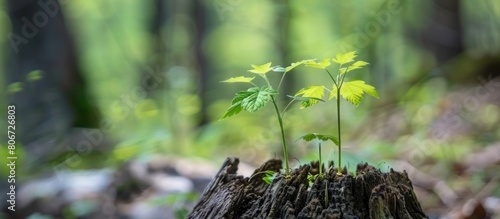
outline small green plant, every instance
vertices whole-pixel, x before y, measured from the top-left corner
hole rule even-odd
[[[270,170],[267,170],[259,172],[253,174],[249,179],[248,181],[250,182],[255,176],[262,174],[264,174],[264,178],[263,176],[262,179],[266,184],[271,184],[277,176],[278,172],[277,172]]]
[[[315,99],[310,99],[302,102],[302,108],[309,107],[319,102],[316,99],[322,99],[325,94],[325,90],[329,92],[329,99],[335,98],[337,101],[337,126],[338,132],[337,141],[333,141],[337,145],[339,150],[338,157],[338,170],[337,175],[342,175],[341,154],[342,143],[341,139],[341,127],[340,96],[357,107],[360,104],[363,98],[363,94],[365,93],[374,97],[379,98],[375,88],[361,80],[348,81],[346,78],[347,73],[357,69],[360,69],[369,64],[369,63],[362,61],[353,62],[357,55],[355,51],[335,55],[337,57],[332,59],[326,58],[320,62],[312,61],[306,61],[304,65],[315,68],[324,69],[332,81],[333,82],[333,86],[331,90],[323,86],[309,86],[296,93],[296,96],[301,95],[302,97],[315,98]],[[331,64],[330,60],[339,64],[337,75],[334,77],[328,69],[327,69]],[[348,63],[352,63],[348,67]]]
[[[285,164],[285,172],[286,176],[290,176],[290,172],[288,157],[286,137],[283,125],[283,117],[285,112],[291,104],[298,99],[292,97],[292,99],[282,112],[279,109],[276,98],[279,93],[278,92],[284,79],[286,74],[294,68],[310,60],[305,60],[300,62],[294,63],[286,68],[278,66],[271,67],[271,62],[261,65],[251,65],[253,68],[248,71],[259,76],[264,80],[265,84],[260,86],[254,83],[253,81],[256,77],[246,77],[242,76],[234,77],[221,81],[225,83],[247,83],[253,85],[249,89],[237,92],[231,102],[231,105],[221,119],[224,119],[235,115],[239,113],[243,110],[253,113],[261,109],[266,106],[268,102],[272,102],[277,116],[281,132]],[[269,71],[280,72],[284,72],[276,89],[274,89],[266,75]],[[308,101],[312,99],[318,99],[314,97],[296,97],[303,101]]]
[[[323,179],[322,166],[323,166],[322,159],[322,154],[321,145],[322,141],[326,141],[330,140],[331,141],[337,145],[339,144],[338,140],[336,137],[329,135],[324,135],[313,133],[309,134],[307,134],[300,137],[299,140],[301,139],[305,141],[309,142],[313,140],[318,140],[318,145],[319,151],[318,149],[319,159],[319,175],[320,179]]]
[[[296,101],[301,101],[301,108],[306,108],[314,105],[322,101],[325,94],[325,90],[329,92],[329,99],[337,98],[337,122],[338,134],[337,138],[327,135],[309,134],[302,137],[324,138],[329,137],[325,140],[331,140],[338,146],[339,150],[338,160],[339,166],[337,175],[341,175],[341,149],[342,143],[341,139],[340,96],[356,106],[362,101],[364,92],[377,98],[379,97],[374,87],[360,80],[348,81],[346,79],[347,73],[353,70],[359,69],[369,64],[363,61],[358,61],[354,62],[354,58],[357,56],[355,51],[342,54],[337,54],[336,59],[325,58],[320,62],[310,59],[308,59],[293,63],[287,67],[276,66],[272,67],[271,62],[261,65],[251,65],[253,68],[248,71],[258,76],[264,80],[264,85],[258,85],[252,81],[256,78],[240,76],[230,78],[221,82],[228,83],[245,83],[253,85],[249,89],[237,92],[231,102],[231,105],[221,119],[224,119],[235,115],[244,110],[253,113],[265,107],[269,101],[273,103],[280,128],[282,141],[285,164],[285,175],[289,176],[290,172],[285,131],[283,125],[283,118],[286,111],[291,104]],[[333,82],[333,87],[331,90],[322,85],[312,85],[301,89],[293,96],[287,96],[292,98],[283,111],[280,111],[276,100],[282,83],[287,73],[300,65],[304,65],[315,68],[324,69]],[[273,88],[266,74],[272,71],[284,73],[276,89]],[[335,78],[327,68],[331,64],[330,60],[339,64],[338,73]],[[349,66],[346,65],[352,62]]]
[[[301,139],[306,141],[309,142],[313,140],[318,140],[318,145],[319,151],[318,149],[319,157],[319,172],[318,176],[322,181],[324,177],[322,170],[323,168],[322,158],[322,154],[321,145],[322,141],[327,141],[329,140],[338,145],[338,140],[336,137],[329,135],[324,135],[313,133],[309,134],[307,134],[300,137],[299,140]],[[328,184],[325,180],[325,195],[324,193],[325,199],[324,198],[325,209],[327,206],[329,201],[328,192]],[[308,178],[311,182],[311,178],[310,180],[308,175]]]

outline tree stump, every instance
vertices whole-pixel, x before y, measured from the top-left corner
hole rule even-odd
[[[279,174],[270,185],[261,180],[264,175],[255,175],[267,170],[279,172],[282,164],[281,160],[273,159],[266,162],[254,172],[255,177],[247,178],[236,174],[238,168],[239,158],[226,158],[226,160],[215,177],[207,187],[192,212],[188,215],[188,219],[231,219],[235,218],[251,219],[255,218],[264,219],[282,218],[291,219],[297,218],[304,219],[314,219],[318,218],[329,219],[392,219],[416,219],[427,218],[422,210],[406,172],[397,172],[391,169],[388,173],[384,173],[366,163],[357,165],[356,176],[348,175],[345,169],[342,176],[338,176],[336,168],[331,168],[324,174],[324,178],[316,177],[313,182],[309,182],[308,175],[318,173],[318,162],[306,164],[291,172],[289,178]]]

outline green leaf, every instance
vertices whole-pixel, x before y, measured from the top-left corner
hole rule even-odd
[[[39,70],[35,70],[30,72],[29,72],[26,79],[29,81],[34,81],[39,80],[43,77],[42,74],[43,76],[43,71]]]
[[[314,181],[318,174],[313,175],[310,173],[309,172],[307,178],[308,180],[310,185],[313,184]]]
[[[308,59],[304,60],[302,60],[298,62],[292,63],[290,66],[286,67],[285,72],[289,72],[290,71],[296,67],[297,67],[303,64],[314,60]]]
[[[253,89],[260,89],[257,87],[253,87],[246,90],[240,91],[236,93],[234,98],[233,99],[232,98],[231,105],[224,115],[218,120],[220,120],[236,115],[236,114],[240,113],[243,108],[241,104],[244,99],[250,96],[254,93]]]
[[[369,64],[368,62],[361,61],[357,61],[352,64],[352,65],[347,68],[347,72],[343,67],[344,70],[341,69],[341,74],[349,72],[356,69],[359,69]]]
[[[226,80],[220,82],[229,83],[249,83],[256,77],[246,77],[240,76],[238,77],[233,77]]]
[[[247,71],[254,73],[259,74],[265,74],[272,70],[273,68],[271,66],[272,63],[270,62],[259,66],[255,65],[251,65],[253,69]]]
[[[23,89],[24,84],[21,82],[16,82],[9,84],[7,87],[7,92],[10,93],[16,93],[22,91]]]
[[[317,68],[324,69],[332,64],[330,63],[329,58],[326,58],[324,59],[320,62],[319,63],[314,61],[315,60],[311,60],[305,63],[306,66],[311,67]]]
[[[277,94],[277,92],[273,89],[272,88],[267,86],[264,86],[260,88],[256,87],[249,88],[245,94],[246,95],[242,101],[241,100],[241,105],[243,109],[249,112],[253,113],[262,108],[271,100],[271,96]]]
[[[334,58],[331,60],[342,65],[343,64],[345,64],[354,61],[354,58],[357,56],[356,51],[352,51],[350,52],[344,53],[340,53],[336,55],[336,58]]]
[[[266,181],[266,184],[271,184],[273,182],[277,175],[277,172],[276,172],[269,170],[265,170],[267,171],[263,171],[265,172],[265,176],[262,178],[265,183]]]
[[[305,135],[304,135],[299,138],[298,140],[301,139],[309,142],[316,139],[322,141],[326,141],[330,140],[331,141],[336,145],[338,146],[339,144],[338,138],[334,136],[330,135],[326,135],[314,133],[310,133]]]
[[[340,90],[340,92],[341,96],[349,102],[356,106],[358,106],[361,102],[363,98],[363,94],[366,93],[374,97],[379,98],[378,94],[373,86],[370,85],[365,83],[366,82],[359,80],[355,80],[357,81],[344,82]],[[332,92],[330,95],[330,99],[334,97],[337,98],[336,94],[337,90],[335,86],[335,84],[333,90],[332,88]]]
[[[324,86],[312,86],[314,85],[303,88],[296,93],[295,96],[302,95],[302,97],[309,98],[308,100],[302,102],[301,107],[302,108],[306,108],[316,104],[319,102],[318,99],[322,99],[324,95]]]
[[[229,109],[226,112],[219,120],[221,120],[235,115],[241,112],[242,108],[241,106],[241,102],[240,102],[237,104],[231,105]]]

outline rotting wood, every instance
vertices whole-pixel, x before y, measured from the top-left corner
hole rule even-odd
[[[213,180],[207,187],[197,204],[189,215],[188,219],[210,219],[214,218],[229,219],[241,218],[246,219],[260,218],[265,219],[271,218],[302,219],[379,219],[383,218],[404,219],[416,219],[427,218],[422,209],[413,190],[413,186],[406,172],[398,172],[391,169],[388,173],[383,173],[379,170],[367,164],[358,164],[355,177],[344,172],[344,176],[337,176],[335,168],[330,168],[325,174],[324,181],[317,178],[309,185],[308,176],[310,172],[315,173],[318,167],[314,167],[314,163],[304,165],[293,171],[289,177],[279,174],[275,180],[269,185],[262,180],[263,175],[250,178],[245,178],[236,174],[239,160],[233,157],[226,160]],[[280,160],[273,159],[266,162],[253,173],[258,174],[266,170],[279,171],[281,164]],[[327,189],[328,199],[325,199],[325,189]]]

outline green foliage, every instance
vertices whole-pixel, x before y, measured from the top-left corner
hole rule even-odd
[[[44,72],[40,70],[37,70],[29,72],[26,78],[26,80],[31,81],[36,81],[42,79],[43,75]]]
[[[318,62],[312,59],[308,59],[293,63],[289,66],[284,68],[280,66],[271,67],[271,62],[261,65],[253,65],[249,72],[256,74],[263,78],[266,84],[262,86],[258,86],[252,82],[255,77],[248,77],[240,76],[227,79],[221,82],[230,83],[248,83],[254,86],[244,90],[240,91],[235,94],[230,106],[221,118],[224,119],[235,115],[239,113],[243,110],[253,113],[265,107],[267,103],[272,102],[275,108],[281,130],[283,147],[286,168],[285,172],[288,177],[289,169],[287,149],[285,133],[283,126],[283,116],[288,107],[295,101],[301,101],[301,109],[310,107],[320,102],[324,102],[325,90],[329,91],[329,100],[336,98],[337,102],[338,136],[326,135],[313,133],[302,136],[301,139],[308,141],[316,139],[320,141],[319,145],[320,165],[321,167],[321,141],[331,141],[337,145],[339,149],[339,153],[338,164],[339,162],[338,174],[341,175],[341,147],[340,106],[340,96],[357,107],[360,104],[365,93],[371,96],[378,98],[378,94],[374,87],[360,80],[348,81],[345,78],[348,72],[358,69],[370,64],[364,61],[354,61],[357,56],[355,51],[337,54],[334,59],[325,58]],[[309,85],[299,90],[294,96],[290,96],[292,99],[283,112],[280,112],[275,99],[286,74],[293,69],[301,65],[314,68],[324,69],[333,82],[332,90],[328,90],[324,85]],[[273,88],[266,75],[269,71],[283,73],[277,89]],[[331,61],[339,64],[338,73],[335,77],[329,72],[327,68],[332,65]],[[264,177],[265,182],[270,182],[271,175]],[[347,63],[352,63],[350,66],[344,67]],[[320,167],[320,177],[322,175]]]
[[[340,144],[339,143],[338,138],[334,136],[330,135],[326,135],[314,133],[309,133],[311,134],[307,134],[300,137],[299,139],[301,139],[308,142],[316,139],[320,141],[326,141],[330,140],[331,141],[336,145]]]
[[[359,61],[354,62],[357,54],[355,50],[350,52],[337,54],[335,58],[331,59],[332,61],[339,64],[338,73],[335,78],[327,69],[331,64],[330,59],[325,58],[320,62],[308,61],[304,64],[309,67],[324,69],[328,75],[332,79],[333,85],[331,92],[330,90],[329,98],[330,100],[334,98],[337,99],[337,118],[338,138],[328,138],[325,136],[314,134],[309,134],[301,137],[306,140],[318,139],[321,140],[322,137],[327,140],[332,140],[337,145],[339,150],[338,161],[339,166],[337,175],[341,175],[341,147],[342,143],[341,139],[340,106],[340,101],[339,96],[356,106],[358,106],[361,102],[365,93],[374,97],[379,98],[378,94],[374,87],[360,80],[350,81],[346,81],[346,77],[347,73],[357,69],[360,69],[369,64],[364,61]],[[306,97],[323,98],[325,86],[310,86],[300,90],[296,95],[301,95]],[[315,100],[306,100],[302,102],[302,108],[309,107],[319,102]],[[344,65],[355,62],[345,68]],[[321,148],[319,152],[321,158]]]
[[[336,58],[334,58],[331,60],[341,65],[354,61],[354,58],[357,56],[356,51],[349,51],[351,52],[344,53],[340,53],[336,55]]]
[[[247,70],[250,72],[262,75],[267,73],[273,69],[271,66],[272,63],[270,62],[259,66],[255,65],[251,65],[253,69]]]
[[[264,170],[265,176],[261,179],[268,184],[271,184],[273,182],[277,175],[277,172],[272,171],[268,170],[266,170],[265,172]]]
[[[249,112],[253,113],[262,108],[270,101],[272,96],[278,94],[275,90],[270,87],[266,86],[264,86],[260,88],[256,87],[251,88],[246,91],[248,92],[244,94],[245,98],[241,100],[241,105],[243,109]]]
[[[44,72],[41,70],[35,70],[28,73],[24,81],[25,82],[14,82],[9,84],[6,88],[7,93],[11,93],[11,94],[23,91],[24,87],[28,84],[27,83],[36,81],[42,79],[43,77]]]
[[[302,97],[308,98],[307,100],[303,100],[301,106],[301,108],[306,108],[316,104],[323,98],[324,94],[324,86],[309,86],[300,90],[295,94],[296,96],[301,95],[302,95]]]
[[[308,173],[307,180],[308,178],[309,186],[311,186],[313,184],[315,179],[316,179],[317,175],[317,174],[314,175],[310,173]]]
[[[318,146],[319,148],[319,152],[318,150],[319,156],[319,176],[322,177],[323,177],[322,168],[323,165],[321,157],[322,157],[321,153],[321,141],[327,141],[329,140],[333,142],[334,144],[339,145],[339,142],[337,137],[330,135],[326,135],[314,133],[310,133],[302,136],[299,138],[308,142],[314,140],[319,140]]]
[[[16,82],[9,84],[7,87],[7,92],[10,93],[15,93],[19,92],[23,90],[24,83],[20,82]]]
[[[329,60],[329,58],[325,58],[320,62],[319,63],[312,60],[307,61],[305,62],[306,66],[315,68],[326,69],[326,67],[330,66],[331,64]]]
[[[249,179],[248,181],[251,181],[253,177],[258,176],[256,175],[264,174],[264,177],[263,175],[262,180],[267,184],[271,184],[277,176],[278,172],[277,172],[270,170],[266,170],[264,171],[258,172],[253,174]]]
[[[237,92],[233,99],[230,107],[227,111],[222,117],[221,119],[227,118],[232,116],[238,114],[242,109],[247,111],[253,113],[264,107],[271,99],[272,96],[278,94],[275,90],[267,86],[261,87],[252,87],[244,91]]]
[[[373,86],[367,84],[363,81],[359,80],[354,81],[344,82],[341,88],[340,89],[340,95],[346,100],[356,106],[358,106],[361,102],[363,98],[363,94],[365,93],[369,95],[374,97],[379,98],[378,94]],[[329,99],[338,98],[337,95],[337,86],[333,85],[332,91],[330,94]]]
[[[247,71],[259,75],[267,83],[261,87],[252,82],[253,78],[241,76],[232,78],[222,81],[226,83],[234,83],[238,82],[243,83],[249,83],[253,85],[253,87],[237,92],[231,103],[231,105],[226,112],[221,118],[221,120],[235,115],[239,113],[243,110],[253,113],[256,112],[266,106],[268,102],[272,102],[274,106],[280,127],[283,146],[284,156],[286,169],[285,170],[287,177],[289,174],[289,168],[287,148],[284,128],[282,119],[284,112],[280,112],[277,104],[275,98],[278,94],[279,88],[287,72],[296,67],[304,63],[305,62],[292,63],[291,66],[284,68],[279,66],[275,67],[271,67],[271,62],[261,65],[251,65],[253,68]],[[271,70],[275,72],[283,72],[283,75],[277,90],[275,90],[272,86],[266,75]],[[295,100],[294,98],[291,102]]]

